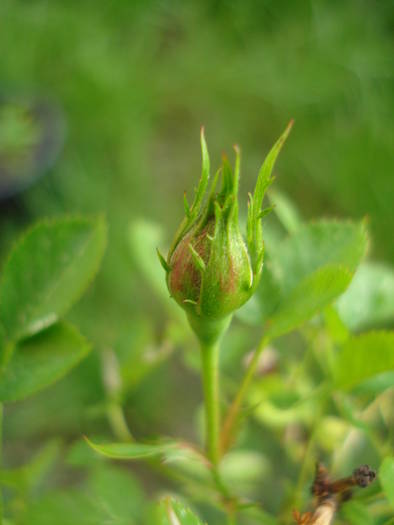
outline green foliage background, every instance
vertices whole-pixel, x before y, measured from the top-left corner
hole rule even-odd
[[[120,403],[137,438],[154,438],[162,434],[196,441],[200,426],[196,408],[201,400],[199,380],[195,372],[198,354],[167,298],[154,253],[155,246],[166,247],[182,215],[182,192],[195,186],[200,169],[198,138],[200,124],[204,124],[214,166],[218,164],[222,148],[230,152],[234,141],[242,147],[241,194],[244,204],[266,152],[292,116],[296,124],[277,166],[275,189],[290,197],[304,220],[328,217],[361,219],[367,215],[369,234],[369,259],[383,263],[386,286],[393,288],[389,265],[394,264],[393,154],[394,73],[393,34],[394,10],[391,1],[261,0],[142,1],[2,0],[0,4],[1,91],[5,95],[43,94],[57,101],[63,108],[68,128],[64,151],[49,174],[10,204],[1,203],[0,228],[0,253],[3,262],[18,233],[39,218],[68,213],[105,213],[109,224],[108,245],[100,275],[68,317],[93,344],[93,351],[81,365],[51,389],[5,408],[4,459],[9,469],[33,460],[35,476],[25,474],[23,483],[6,497],[17,524],[70,523],[151,523],[145,500],[165,488],[177,491],[177,485],[144,466],[107,466],[82,445],[81,434],[114,440],[109,423]],[[310,352],[305,356],[305,334],[292,334],[278,341],[281,372],[291,380],[286,391],[272,378],[256,386],[251,399],[267,396],[265,411],[259,409],[241,439],[254,457],[234,459],[228,470],[242,491],[262,501],[271,513],[290,512],[292,503],[306,505],[315,454],[329,462],[349,431],[347,420],[366,408],[380,387],[370,385],[352,407],[338,399],[328,401],[330,415],[316,431],[311,418],[317,407],[294,403],[285,423],[303,421],[285,434],[277,407],[287,407],[313,383],[318,383],[325,365]],[[242,356],[256,345],[262,329],[235,324],[222,358],[225,388],[233,393]],[[364,434],[357,450],[336,455],[337,471],[352,469],[356,461],[378,463],[375,435]],[[387,447],[392,451],[393,421],[387,414],[393,399],[388,390],[385,408],[373,425]],[[120,363],[124,390],[113,392],[102,372],[114,351]],[[265,321],[264,288],[260,304],[255,302],[239,317]],[[274,217],[267,219],[267,244],[274,247],[282,224]],[[305,466],[301,461],[308,435],[317,432],[317,449]],[[347,512],[368,524],[380,519],[354,504]],[[204,502],[198,508],[210,523],[222,523],[223,517]],[[327,312],[327,325],[333,341],[342,339],[336,316]],[[377,315],[377,328],[393,326],[392,307],[383,305],[384,315]],[[152,367],[143,359],[147,349],[156,350]],[[243,465],[256,465],[255,479],[245,474]],[[249,523],[264,523],[264,516],[251,517]],[[376,289],[382,275],[374,265]],[[352,304],[365,301],[365,295],[357,295]],[[332,406],[339,402],[343,413],[338,415]],[[347,324],[358,332],[366,326]],[[120,499],[117,492],[134,495]],[[386,376],[386,386],[392,384],[392,376]]]

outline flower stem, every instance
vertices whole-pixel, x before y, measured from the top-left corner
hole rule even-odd
[[[3,430],[3,404],[0,403],[0,468],[2,468],[2,459],[3,461],[2,454],[2,450]],[[3,523],[3,511],[4,513],[3,506],[3,496],[2,489],[0,486],[0,525],[4,524]]]
[[[219,351],[219,345],[217,342],[213,344],[201,343],[202,374],[204,395],[205,413],[206,451],[209,459],[215,467],[219,460],[219,438],[220,416],[219,385],[218,365]]]

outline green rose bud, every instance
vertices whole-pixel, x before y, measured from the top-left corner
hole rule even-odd
[[[277,156],[291,128],[292,121],[269,153],[259,173],[254,194],[249,197],[246,242],[242,236],[239,226],[238,201],[238,192],[240,168],[240,150],[235,146],[236,158],[234,172],[225,156],[222,166],[214,177],[211,189],[204,205],[203,201],[208,188],[210,165],[203,129],[201,133],[202,165],[202,173],[193,204],[189,206],[185,197],[185,217],[178,230],[166,260],[159,254],[162,264],[166,271],[168,287],[171,295],[186,312],[190,323],[200,340],[210,342],[216,341],[230,321],[233,312],[245,304],[254,292],[260,280],[262,269],[264,251],[261,218],[269,210],[261,210],[263,198],[266,190],[273,180],[271,174]],[[220,176],[222,180],[221,189],[216,190]]]

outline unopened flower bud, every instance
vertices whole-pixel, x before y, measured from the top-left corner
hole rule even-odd
[[[160,258],[167,275],[167,284],[171,295],[186,312],[192,327],[200,339],[213,341],[218,338],[229,322],[234,311],[241,307],[253,294],[261,276],[264,249],[263,244],[261,219],[265,212],[261,207],[265,191],[273,180],[271,174],[277,156],[291,128],[291,123],[269,153],[260,171],[254,194],[249,198],[246,243],[240,231],[238,213],[238,191],[240,167],[240,150],[235,146],[236,158],[234,172],[225,156],[221,168],[216,174],[204,207],[203,202],[208,186],[210,164],[203,129],[201,133],[202,163],[202,173],[193,204],[189,206],[185,196],[185,217],[178,230],[166,260],[161,255]],[[222,179],[221,190],[216,190],[220,176]]]

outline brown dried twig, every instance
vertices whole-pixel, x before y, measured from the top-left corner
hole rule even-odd
[[[354,470],[351,476],[334,481],[330,480],[327,469],[321,464],[317,464],[315,478],[311,489],[315,499],[315,507],[314,511],[301,514],[297,509],[293,513],[294,519],[298,525],[330,525],[341,503],[349,499],[352,495],[352,490],[356,487],[365,488],[373,482],[376,477],[376,473],[367,465],[363,465]]]

